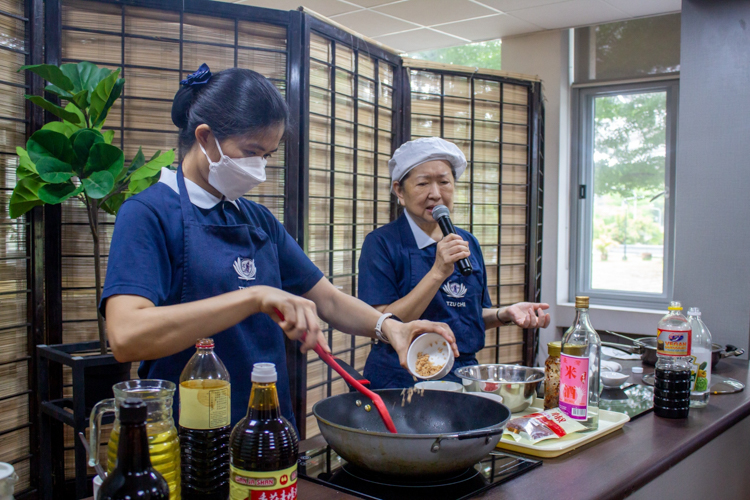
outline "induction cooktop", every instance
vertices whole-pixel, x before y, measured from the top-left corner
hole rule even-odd
[[[468,499],[512,479],[541,465],[541,461],[515,455],[505,452],[493,451],[472,467],[436,480],[407,480],[389,477],[363,470],[349,463],[338,455],[328,446],[306,451],[300,454],[298,472],[300,478],[366,499],[381,500],[453,500]]]

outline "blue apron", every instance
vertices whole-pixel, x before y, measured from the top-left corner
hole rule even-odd
[[[265,285],[281,289],[282,285],[276,246],[264,231],[249,223],[250,216],[242,202],[237,205],[249,224],[221,225],[202,224],[195,219],[195,208],[189,198],[180,165],[177,176],[184,229],[183,285],[180,303],[185,303],[208,298],[249,286]],[[283,331],[267,314],[258,313],[214,336],[216,353],[229,371],[231,383],[232,426],[246,415],[251,388],[251,373],[253,364],[259,362],[275,363],[278,376],[277,388],[282,414],[296,427],[291,401],[288,375],[286,367],[285,342]],[[195,352],[193,347],[179,353],[148,363],[148,377],[169,380],[178,384],[180,375],[184,367]],[[221,201],[219,209],[235,210],[229,201]],[[175,407],[179,406],[179,394],[175,394]]]
[[[472,252],[470,259],[474,272],[467,277],[462,276],[455,268],[453,273],[442,285],[420,319],[447,323],[456,334],[460,355],[455,361],[452,371],[441,380],[462,382],[453,372],[460,367],[477,364],[475,353],[483,348],[485,335],[482,317],[483,282],[484,268]],[[373,389],[412,387],[416,382],[413,376],[400,365],[397,353],[389,344],[375,343],[365,364],[364,375],[370,381]],[[414,239],[408,226],[401,233],[401,243],[414,248],[408,248],[409,264],[409,291],[402,290],[404,296],[414,289],[434,265],[437,245],[432,245],[423,249],[417,248],[408,238]]]

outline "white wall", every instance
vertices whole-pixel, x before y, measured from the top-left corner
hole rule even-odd
[[[570,52],[572,44],[570,30],[553,30],[502,39],[502,70],[540,76],[542,80],[546,111],[545,150],[545,199],[542,265],[542,300],[551,304],[551,327],[541,332],[539,361],[546,359],[546,342],[560,338],[560,333],[570,325],[575,313],[572,301],[568,296],[570,193],[570,76],[572,72]],[[664,312],[593,306],[591,312],[592,324],[598,329],[605,329],[638,334],[655,334],[657,322]]]
[[[750,58],[747,51],[750,41],[750,3],[731,0],[686,0],[683,5],[678,146],[676,162],[675,215],[676,220],[675,297],[688,305],[699,305],[716,343],[731,343],[747,349],[750,335],[750,152],[750,100],[747,96],[750,82]],[[542,300],[551,304],[552,324],[541,336],[540,361],[545,359],[547,342],[560,336],[573,320],[574,310],[568,291],[570,192],[570,109],[569,64],[570,30],[537,33],[503,39],[502,48],[502,70],[540,76],[546,99],[546,172],[542,267]],[[657,322],[666,311],[593,306],[590,314],[595,328],[638,334],[655,335]]]
[[[675,196],[676,224],[675,294],[690,304],[700,304],[703,316],[716,341],[747,348],[750,323],[750,102],[748,91],[750,80],[750,3],[731,0],[684,0],[682,13],[680,107]]]

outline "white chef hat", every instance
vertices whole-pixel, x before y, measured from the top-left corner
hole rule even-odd
[[[456,180],[462,175],[467,166],[465,155],[455,144],[438,137],[430,137],[428,138],[421,138],[407,142],[397,149],[388,164],[392,181],[391,186],[391,192],[393,192],[393,182],[402,180],[406,174],[414,168],[424,163],[435,160],[447,160],[455,171]]]

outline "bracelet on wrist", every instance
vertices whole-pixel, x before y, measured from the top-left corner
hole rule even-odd
[[[500,326],[508,326],[515,323],[512,320],[506,321],[501,320],[499,314],[501,309],[499,307],[496,311],[496,319],[500,322]]]

